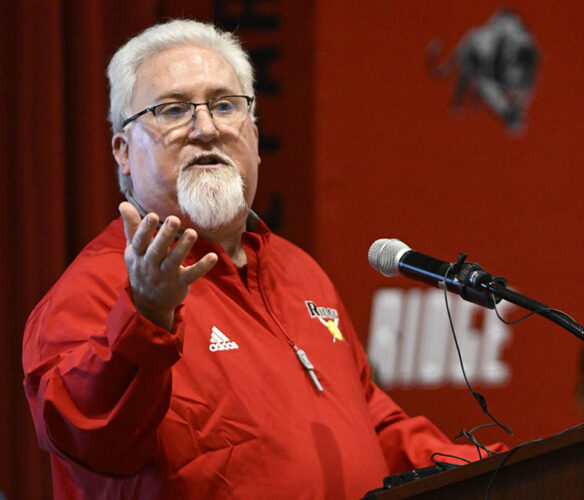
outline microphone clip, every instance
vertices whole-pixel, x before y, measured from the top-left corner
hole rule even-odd
[[[457,260],[453,265],[452,263],[451,271],[455,276],[459,274],[465,261],[467,257],[467,254],[463,253],[459,253]]]
[[[453,273],[454,279],[460,283],[460,294],[463,299],[488,308],[492,309],[501,301],[501,297],[495,295],[489,291],[488,286],[494,282],[502,286],[507,286],[507,282],[503,277],[493,276],[485,271],[479,264],[472,262],[466,262],[467,255],[461,252],[456,261],[451,267]]]

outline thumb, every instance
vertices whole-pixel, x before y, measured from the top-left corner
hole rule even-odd
[[[119,211],[123,219],[124,226],[124,230],[127,243],[130,244],[135,233],[141,221],[140,215],[134,206],[126,201],[122,201],[119,206]]]

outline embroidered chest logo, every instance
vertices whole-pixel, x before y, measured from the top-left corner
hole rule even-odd
[[[240,348],[236,342],[230,340],[224,333],[220,331],[217,327],[213,326],[211,335],[210,339],[209,350],[213,352],[216,351],[230,350]]]
[[[343,336],[338,326],[339,324],[339,316],[337,310],[332,308],[322,307],[317,306],[313,301],[304,301],[307,307],[311,318],[317,318],[329,331],[333,338],[333,343],[337,340],[344,340]]]

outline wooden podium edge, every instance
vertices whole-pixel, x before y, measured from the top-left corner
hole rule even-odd
[[[584,443],[584,423],[567,429],[557,434],[547,438],[541,438],[523,443],[507,451],[494,456],[490,456],[478,461],[445,471],[377,493],[376,498],[380,500],[397,500],[428,492],[472,478],[485,475],[490,472],[494,474],[497,468],[504,469],[514,464],[551,453],[560,449]]]

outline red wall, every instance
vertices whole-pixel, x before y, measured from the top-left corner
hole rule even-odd
[[[584,270],[582,263],[582,156],[584,61],[582,56],[584,3],[576,1],[556,3],[525,1],[507,2],[524,20],[542,52],[539,75],[527,117],[526,130],[518,136],[510,135],[494,115],[480,106],[470,106],[457,114],[448,109],[455,79],[435,80],[424,66],[424,53],[431,39],[442,37],[449,51],[471,28],[483,25],[501,4],[497,2],[427,1],[394,1],[342,2],[326,0],[318,2],[316,23],[315,132],[315,255],[334,279],[365,342],[370,325],[373,292],[381,288],[428,288],[401,278],[385,278],[373,271],[367,261],[368,247],[379,237],[397,237],[421,252],[452,262],[463,251],[493,274],[503,275],[516,290],[571,314],[578,321],[584,321],[582,309]],[[478,382],[475,389],[484,394],[494,415],[514,429],[516,435],[510,439],[502,431],[479,433],[478,438],[504,440],[511,444],[555,433],[580,421],[575,391],[582,342],[556,325],[538,316],[509,328],[510,338],[500,353],[500,361],[510,369],[508,382],[491,385]],[[488,421],[466,389],[449,381],[430,386],[394,384],[389,391],[411,414],[427,414],[450,435]],[[508,315],[519,317],[520,310],[511,308]]]

